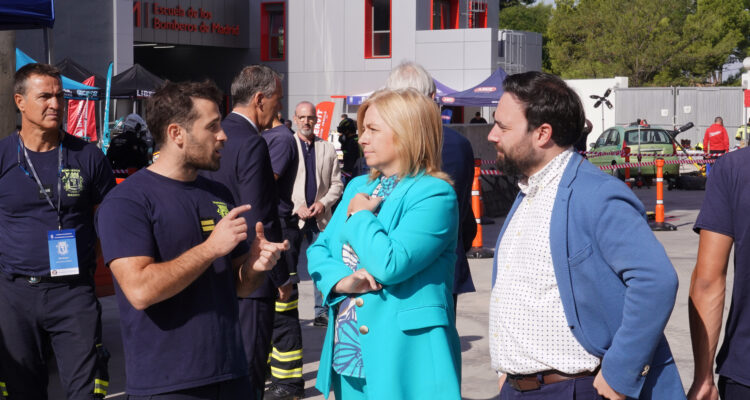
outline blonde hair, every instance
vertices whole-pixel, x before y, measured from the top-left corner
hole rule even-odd
[[[375,107],[383,120],[394,133],[394,145],[402,170],[397,173],[400,178],[407,175],[414,176],[422,170],[427,174],[452,183],[450,177],[441,170],[441,155],[443,140],[441,119],[438,106],[431,99],[412,88],[393,90],[386,89],[375,92],[360,107],[357,114],[357,119],[360,136],[365,129],[364,118],[367,111],[370,107]],[[370,175],[371,180],[376,178],[380,175],[379,171],[372,169]]]

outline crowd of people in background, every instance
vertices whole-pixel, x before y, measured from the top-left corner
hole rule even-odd
[[[114,277],[124,351],[127,399],[296,399],[304,397],[303,340],[299,316],[299,254],[307,243],[307,268],[315,286],[314,325],[326,328],[316,386],[327,398],[332,390],[336,399],[459,399],[461,395],[461,349],[456,324],[458,294],[475,291],[466,256],[477,227],[470,203],[475,155],[467,138],[442,124],[433,77],[417,63],[403,62],[391,72],[384,86],[361,105],[354,120],[344,113],[338,125],[342,164],[332,143],[314,135],[317,116],[313,102],[299,101],[290,120],[282,120],[283,77],[265,65],[244,67],[231,84],[232,110],[222,119],[220,90],[211,82],[168,82],[147,101],[146,124],[160,157],[116,186],[110,162],[96,146],[67,134],[60,128],[64,108],[60,72],[46,64],[28,64],[15,73],[14,99],[22,119],[21,129],[0,141],[0,399],[47,399],[47,354],[54,352],[67,399],[103,399],[109,387],[108,354],[102,339],[101,306],[95,295],[93,278],[98,250]],[[538,71],[508,76],[487,139],[504,174],[518,178],[520,190],[497,239],[488,322],[491,361],[501,399],[680,399],[686,397],[664,330],[675,303],[678,279],[667,254],[648,226],[643,205],[623,183],[597,169],[576,151],[591,130],[578,95],[560,78]],[[750,358],[744,348],[750,323],[746,310],[750,217],[742,210],[750,201],[750,149],[741,149],[718,158],[708,183],[706,197],[694,229],[701,237],[690,289],[690,324],[696,369],[687,397],[691,399],[750,399]],[[736,274],[724,343],[717,356],[729,255],[734,246]],[[728,135],[719,116],[703,138],[707,154],[727,153]],[[746,141],[749,123],[737,131],[737,140]],[[636,255],[629,244],[635,239],[642,245]],[[478,111],[471,123],[488,123]],[[712,369],[716,356],[718,384]]]

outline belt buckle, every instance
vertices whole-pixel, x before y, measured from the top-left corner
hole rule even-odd
[[[524,380],[524,378],[514,378],[508,377],[509,385],[514,389],[520,392],[525,392],[538,389],[541,387],[541,383],[539,379],[529,380]]]
[[[41,277],[33,276],[28,276],[27,279],[28,283],[34,285],[39,283],[40,281],[41,283]]]
[[[510,386],[514,389],[518,391],[523,391],[518,383],[518,380],[510,377],[508,377],[508,382]]]

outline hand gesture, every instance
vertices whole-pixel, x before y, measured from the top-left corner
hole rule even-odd
[[[217,223],[209,237],[206,241],[206,247],[215,253],[213,259],[221,257],[229,253],[241,242],[247,239],[247,225],[244,217],[239,215],[252,209],[250,205],[242,205],[234,208]]]
[[[607,399],[612,400],[625,400],[626,396],[617,392],[609,386],[609,385],[603,377],[601,370],[600,370],[595,377],[593,385],[599,395]]]
[[[687,400],[719,400],[718,390],[715,384],[712,379],[709,381],[700,382],[695,380],[688,391]]]
[[[305,205],[301,205],[295,212],[301,219],[305,220],[310,218],[311,216],[311,211]]]
[[[350,201],[347,211],[347,215],[351,215],[359,211],[364,210],[368,210],[374,212],[383,200],[381,197],[376,196],[372,196],[362,193],[357,193]]]
[[[315,217],[322,213],[325,209],[325,208],[322,203],[318,202],[316,202],[311,205],[309,209],[310,215],[310,217]]]
[[[335,285],[334,290],[335,292],[345,294],[360,294],[375,291],[382,289],[382,285],[375,280],[375,278],[364,269],[359,269],[350,275],[342,279]]]
[[[251,245],[250,258],[248,263],[254,271],[259,272],[271,270],[273,268],[280,257],[281,252],[289,249],[289,244],[288,239],[281,243],[270,242],[265,238],[263,224],[257,221],[255,228],[256,232],[256,236]]]

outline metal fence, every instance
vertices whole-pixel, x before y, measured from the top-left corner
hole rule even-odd
[[[747,116],[743,107],[743,93],[741,88],[737,87],[655,87],[653,88],[625,88],[615,89],[616,102],[615,113],[615,121],[618,125],[631,123],[639,119],[646,119],[650,124],[662,126],[668,128],[681,126],[689,122],[693,123],[695,127],[679,135],[678,140],[690,139],[692,147],[702,141],[705,131],[713,122],[715,117],[719,116],[723,118],[724,125],[729,135],[730,147],[736,146],[735,134],[739,126],[747,122]]]

